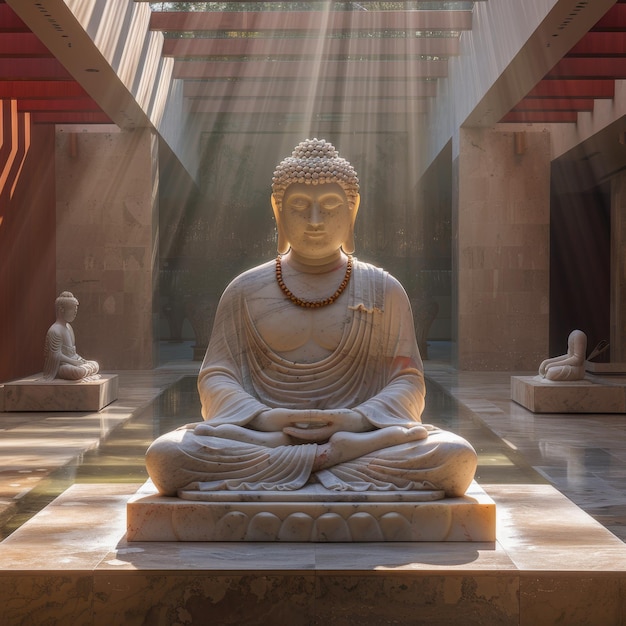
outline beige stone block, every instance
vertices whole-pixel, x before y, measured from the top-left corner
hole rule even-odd
[[[546,381],[537,377],[531,377],[513,376],[511,380],[511,399],[534,413],[626,413],[626,386],[615,384],[604,384],[587,379],[579,381],[557,382]]]
[[[551,626],[558,623],[565,624],[591,624],[606,625],[623,623],[623,617],[620,581],[616,578],[608,579],[604,576],[591,574],[579,577],[551,575],[539,576],[524,576],[520,578],[520,626]],[[576,597],[576,602],[572,602],[572,597]]]
[[[0,623],[8,625],[60,624],[85,625],[92,623],[93,606],[93,578],[91,574],[75,572],[69,573],[31,573],[25,575],[17,571],[12,573],[0,575]]]
[[[315,592],[316,578],[313,574],[283,573],[239,573],[225,574],[204,571],[200,566],[199,571],[165,575],[161,572],[144,572],[104,573],[96,577],[94,585],[94,618],[92,623],[98,626],[152,624],[156,625],[197,624],[229,625],[242,624],[306,626],[311,625],[317,601]],[[349,596],[349,586],[344,593]]]
[[[317,624],[354,624],[369,625],[394,624],[453,625],[484,624],[517,624],[519,612],[519,581],[513,574],[465,575],[458,572],[448,574],[420,576],[393,575],[361,577],[319,575],[318,580],[318,596],[316,604]]]
[[[13,381],[0,385],[0,411],[11,412],[34,411],[98,411],[117,399],[118,395],[118,375],[101,375],[95,380],[68,381],[59,379],[49,380],[43,380],[41,373],[37,375]]]

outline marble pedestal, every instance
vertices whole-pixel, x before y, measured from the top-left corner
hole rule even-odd
[[[537,376],[532,377],[512,376],[511,381],[511,399],[534,413],[626,413],[626,386],[590,380],[555,382],[545,381]]]
[[[477,484],[473,482],[465,497],[432,500],[441,492],[383,492],[374,494],[365,492],[330,492],[318,485],[312,485],[295,492],[214,492],[211,501],[195,501],[157,495],[150,482],[146,487],[128,502],[127,509],[127,540],[132,542],[147,541],[226,541],[324,542],[463,541],[495,541],[495,504]]]
[[[36,411],[40,412],[59,411],[98,411],[117,399],[118,393],[118,376],[110,374],[99,375],[95,380],[67,381],[58,379],[50,380],[44,380],[41,373],[34,376],[17,380],[0,385],[0,411],[13,412]]]

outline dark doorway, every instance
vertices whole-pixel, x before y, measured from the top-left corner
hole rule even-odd
[[[568,334],[576,328],[586,333],[588,340],[587,354],[602,340],[609,340],[610,332],[610,186],[606,184],[596,186],[586,191],[572,192],[557,192],[553,184],[551,203],[550,240],[550,334],[549,338],[550,356],[566,353]],[[607,350],[597,361],[609,361],[609,355]]]

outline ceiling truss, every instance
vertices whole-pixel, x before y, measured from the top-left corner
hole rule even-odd
[[[188,112],[193,114],[286,115],[306,108],[311,115],[400,115],[418,116],[427,113],[437,93],[438,82],[447,78],[449,60],[460,53],[459,37],[472,28],[473,2],[430,2],[405,4],[410,9],[374,10],[380,5],[364,0],[357,3],[326,4],[326,10],[320,10],[321,2],[311,3],[311,10],[281,10],[282,6],[266,2],[229,3],[232,10],[205,10],[198,2],[193,11],[157,10],[173,3],[155,3],[149,27],[164,34],[162,56],[175,59],[174,77],[183,81],[183,93]],[[511,123],[575,123],[579,113],[593,111],[595,100],[614,98],[616,80],[626,79],[626,0],[619,0],[604,16],[501,121]],[[0,99],[18,99],[18,110],[30,113],[35,123],[112,123],[108,117],[3,0],[0,0]]]

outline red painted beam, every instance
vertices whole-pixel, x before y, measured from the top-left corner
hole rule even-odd
[[[31,115],[32,123],[61,124],[112,124],[111,120],[105,113],[89,112],[78,112],[74,113],[68,112],[36,112]]]
[[[2,195],[8,194],[7,182],[10,180],[10,176],[17,150],[14,141],[18,134],[19,124],[18,120],[24,119],[24,115],[18,115],[17,106],[17,101],[0,101],[0,164],[3,164],[0,168],[0,197],[3,201]]]
[[[0,33],[0,57],[36,57],[49,58],[53,56],[49,51],[39,40],[33,33]]]
[[[246,32],[265,31],[290,31],[326,33],[361,30],[370,32],[384,30],[410,31],[414,30],[455,31],[472,30],[472,11],[467,11],[420,10],[416,11],[353,11],[349,12],[337,11],[277,11],[255,12],[152,12],[149,25],[152,30],[173,32],[224,31]]]
[[[94,111],[101,112],[101,109],[97,103],[90,98],[75,98],[71,99],[54,99],[18,100],[18,111],[28,111],[32,112],[39,111],[56,111],[79,112],[92,112]]]
[[[527,111],[592,111],[594,107],[594,99],[588,98],[533,98],[525,97],[512,111],[516,112]]]
[[[567,57],[589,56],[594,57],[601,56],[605,57],[616,56],[623,56],[626,52],[626,32],[598,32],[590,31],[567,53]]]
[[[26,33],[31,31],[26,24],[15,14],[11,7],[4,3],[0,4],[0,33],[21,32]]]
[[[612,99],[615,94],[615,85],[614,80],[542,80],[526,97],[557,97],[564,98],[568,97],[581,98]]]
[[[176,61],[174,67],[174,78],[187,79],[219,78],[276,79],[318,78],[322,80],[333,80],[370,79],[374,80],[396,78],[410,79],[419,78],[437,78],[447,76],[447,60],[437,60],[435,61],[407,61],[403,62],[385,61],[325,61],[321,63],[313,61],[264,61],[232,62]]]
[[[22,79],[25,80],[67,80],[72,78],[65,68],[55,59],[28,59],[24,58],[6,59],[0,59],[0,81],[5,80],[13,81]]]
[[[459,39],[455,37],[391,38],[371,38],[321,39],[312,38],[244,38],[228,39],[206,38],[177,38],[165,39],[162,52],[163,56],[181,58],[220,56],[317,56],[362,56],[373,57],[381,55],[411,55],[454,56],[459,54]]]
[[[626,78],[626,56],[618,58],[571,58],[565,57],[549,72],[546,78],[558,78],[565,79],[570,78],[593,79],[609,78],[614,79]]]
[[[534,112],[511,112],[504,116],[500,121],[502,123],[576,123],[578,118],[578,112],[546,112],[536,111]]]
[[[42,80],[38,81],[19,80],[15,81],[4,81],[0,80],[0,99],[45,98],[61,98],[88,97],[85,91],[76,81],[46,81]]]
[[[619,31],[626,28],[626,4],[622,3],[617,3],[611,7],[599,21],[595,24],[591,30],[596,31],[603,31],[607,32],[614,31]]]

